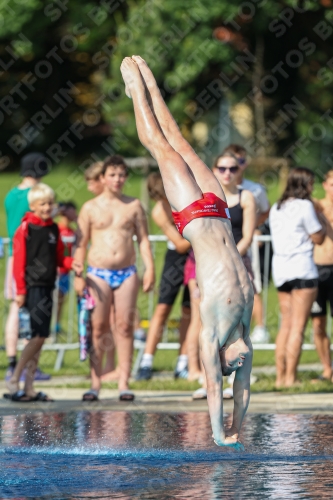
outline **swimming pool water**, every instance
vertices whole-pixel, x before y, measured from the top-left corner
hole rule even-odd
[[[208,413],[182,413],[176,414],[98,411],[80,411],[69,413],[44,412],[0,417],[0,499],[86,499],[106,499],[110,498],[129,499],[218,499],[251,498],[274,499],[333,498],[333,416],[285,415],[248,415],[244,423],[242,438],[246,448],[244,453],[236,453],[229,449],[219,448],[212,441]],[[230,421],[230,416],[226,415],[226,422]]]

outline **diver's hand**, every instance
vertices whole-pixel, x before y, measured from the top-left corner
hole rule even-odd
[[[238,434],[234,434],[231,436],[226,433],[225,439],[221,440],[223,439],[216,440],[214,437],[214,441],[216,445],[221,446],[230,447],[236,450],[237,451],[244,451],[245,449],[244,445],[240,442],[238,438]]]

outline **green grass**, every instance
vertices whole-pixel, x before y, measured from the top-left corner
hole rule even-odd
[[[133,381],[129,383],[129,387],[133,390],[152,391],[194,391],[200,387],[201,387],[198,382],[189,382],[185,380],[159,379],[154,379],[154,378],[148,381]],[[80,389],[89,389],[91,384],[88,380],[87,382],[60,384],[53,386],[57,388]],[[118,389],[117,383],[103,383],[103,389]]]
[[[255,383],[251,385],[251,393],[261,393],[274,392],[286,394],[322,393],[332,393],[333,389],[333,383],[321,381],[317,382],[312,381],[317,377],[318,373],[307,371],[309,372],[302,372],[301,383],[293,388],[283,389],[277,389],[274,387],[275,379],[273,375],[261,375]],[[157,379],[152,378],[150,381],[134,381],[129,384],[131,390],[158,391],[194,391],[200,387],[199,382],[189,382],[185,380]],[[90,389],[90,384],[87,379],[87,382],[60,384],[54,386],[58,388]],[[103,389],[117,389],[117,383],[103,383]]]
[[[275,377],[272,375],[268,375],[262,374],[258,379],[251,387],[251,393],[274,392],[278,392],[286,394],[319,393],[332,393],[333,389],[333,383],[326,381],[314,381],[318,375],[316,372],[307,371],[303,372],[299,376],[300,384],[290,388],[276,389],[274,386],[275,381]]]
[[[40,365],[41,369],[54,376],[89,376],[89,368],[88,361],[82,362],[79,361],[79,354],[78,350],[72,350],[65,353],[63,365],[59,371],[54,371],[54,366],[56,358],[56,351],[44,351],[41,356],[40,361]],[[176,350],[162,350],[157,352],[154,358],[154,363],[153,367],[154,371],[164,371],[171,372],[175,369],[178,353]],[[253,367],[257,367],[274,366],[275,362],[274,351],[254,351]],[[303,351],[301,358],[300,363],[304,364],[309,363],[318,363],[319,359],[316,351]],[[0,353],[0,379],[3,378],[7,367],[7,362],[5,354],[2,350]]]

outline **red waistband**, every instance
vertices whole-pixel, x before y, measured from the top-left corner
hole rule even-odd
[[[230,216],[227,203],[222,200],[213,193],[203,193],[203,197],[201,199],[197,200],[179,212],[172,212],[173,219],[177,228],[181,235],[186,225],[194,219],[205,217],[216,217],[230,219]]]

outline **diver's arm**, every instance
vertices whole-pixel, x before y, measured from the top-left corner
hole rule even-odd
[[[243,366],[236,371],[233,387],[234,403],[233,420],[231,428],[226,433],[227,436],[234,436],[238,438],[243,420],[249,404],[250,398],[250,380],[252,365],[253,351],[250,339],[248,338],[245,343],[246,343],[250,350],[245,359]]]
[[[236,450],[243,450],[244,448],[237,438],[225,433],[223,422],[223,381],[218,341],[211,338],[211,336],[204,333],[202,333],[200,338],[201,358],[204,366],[206,378],[208,404],[214,442],[219,446],[225,446],[234,448]]]
[[[215,341],[211,339],[211,336],[202,332],[200,336],[200,343],[201,359],[205,370],[207,389],[207,395],[209,411],[214,440],[217,445],[222,446],[224,445],[225,438],[223,422],[223,382],[220,357],[219,354],[219,348],[217,338]]]

